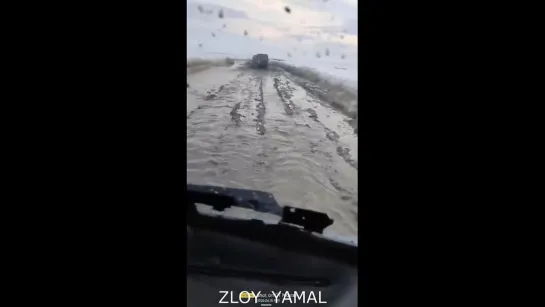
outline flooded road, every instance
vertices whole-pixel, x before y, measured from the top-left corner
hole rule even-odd
[[[282,69],[256,70],[245,68],[240,62],[230,67],[214,67],[188,75],[187,102],[187,183],[204,184],[268,191],[274,195],[279,204],[310,209],[326,213],[336,222],[325,231],[342,235],[357,235],[358,194],[357,187],[357,138],[349,118],[299,85],[294,77]]]

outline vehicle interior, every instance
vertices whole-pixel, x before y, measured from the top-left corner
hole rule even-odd
[[[187,284],[188,306],[218,306],[223,303],[240,303],[239,294],[243,291],[261,292],[261,297],[266,300],[250,299],[246,305],[257,306],[274,306],[282,303],[300,306],[321,302],[336,306],[355,306],[357,302],[358,264],[357,246],[328,239],[321,235],[324,229],[334,222],[325,214],[308,210],[279,206],[272,195],[264,192],[203,186],[188,185],[187,228]],[[239,207],[274,214],[282,218],[279,223],[267,223],[258,219],[230,218],[218,215],[213,216],[198,209],[198,205],[208,205],[219,213],[230,207]],[[305,298],[289,298],[284,296],[286,291],[291,294],[295,291],[306,294]],[[272,291],[282,294],[276,298],[271,296]],[[311,294],[316,298],[310,300]]]

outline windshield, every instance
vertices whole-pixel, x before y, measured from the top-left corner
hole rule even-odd
[[[209,185],[256,190],[272,193],[279,204],[326,213],[335,222],[324,231],[324,235],[357,236],[358,197],[357,182],[358,161],[357,132],[358,91],[357,84],[357,0],[283,0],[188,0],[187,8],[187,182],[198,185]],[[225,212],[243,217],[245,213],[241,213]]]

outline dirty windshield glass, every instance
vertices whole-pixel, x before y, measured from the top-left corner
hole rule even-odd
[[[358,163],[357,158],[358,119],[357,56],[358,41],[357,20],[357,0],[262,0],[187,0],[187,183],[199,185],[208,185],[256,190],[272,193],[279,204],[314,210],[328,214],[335,222],[323,233],[343,236],[357,236],[358,197],[357,182]]]

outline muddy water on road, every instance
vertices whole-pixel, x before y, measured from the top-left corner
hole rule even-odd
[[[280,204],[311,209],[327,213],[336,222],[326,231],[344,235],[357,235],[357,138],[348,122],[349,118],[334,110],[296,84],[287,72],[281,70],[269,71],[219,67],[188,77],[187,145],[188,183],[205,184],[261,190],[271,192]]]

